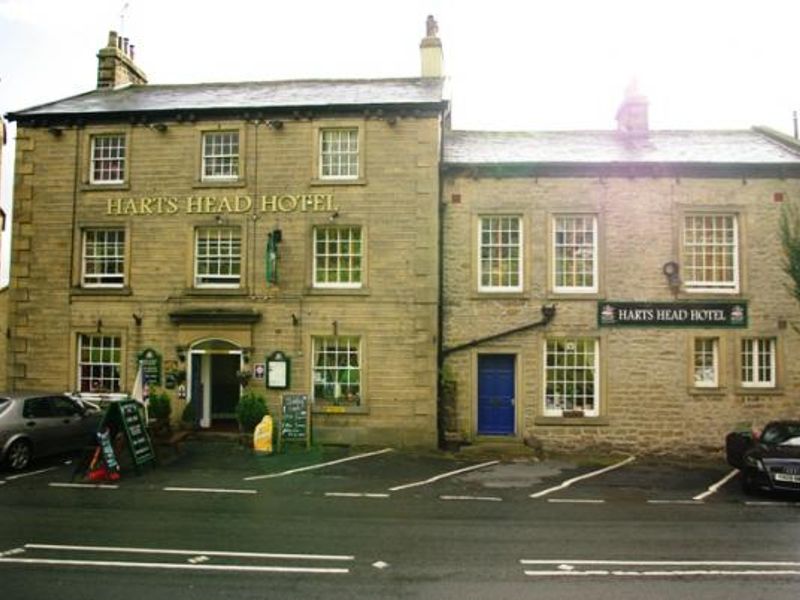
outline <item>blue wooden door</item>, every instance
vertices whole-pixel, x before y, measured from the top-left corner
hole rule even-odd
[[[478,434],[485,435],[513,435],[515,430],[515,355],[508,355],[491,354],[478,356]]]

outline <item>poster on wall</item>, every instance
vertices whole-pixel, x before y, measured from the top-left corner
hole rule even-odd
[[[282,351],[276,351],[269,356],[267,360],[267,388],[274,389],[285,389],[289,387],[290,383],[290,360]]]

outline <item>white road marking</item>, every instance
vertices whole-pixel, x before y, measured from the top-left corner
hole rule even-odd
[[[743,503],[747,506],[770,506],[791,507],[795,507],[800,508],[800,503],[794,502],[782,501],[746,501]]]
[[[562,503],[585,504],[601,504],[605,503],[605,499],[566,499],[553,498],[546,500],[550,503]]]
[[[390,566],[389,564],[383,561],[377,561],[373,563],[372,562],[372,566],[376,568],[381,570],[385,569]]]
[[[77,483],[68,483],[50,482],[48,487],[65,488],[100,489],[119,489],[119,486],[115,484],[99,484]]]
[[[176,487],[164,487],[162,491],[179,492],[204,493],[235,494],[257,494],[258,490],[248,489],[235,489],[213,488],[198,488]]]
[[[637,458],[634,456],[630,456],[622,461],[601,469],[584,474],[565,481],[557,486],[540,491],[530,495],[531,498],[539,498],[559,490],[564,489],[579,481],[600,475],[626,465]]]
[[[693,500],[701,501],[717,492],[720,488],[733,478],[739,471],[738,469],[734,469],[724,477],[717,482],[712,485],[704,492],[693,497]]]
[[[695,566],[722,567],[761,567],[800,568],[800,562],[796,561],[714,561],[664,560],[660,561],[636,560],[581,560],[521,559],[519,564],[528,565],[559,565],[563,566],[586,565],[611,566]]]
[[[0,557],[12,556],[14,555],[21,554],[25,552],[25,548],[14,548],[0,553]]]
[[[380,493],[366,493],[344,492],[329,492],[325,493],[326,498],[327,497],[360,498],[377,498],[382,499],[390,497],[390,494]]]
[[[0,480],[0,485],[5,485],[7,482],[4,480]]]
[[[235,572],[263,572],[317,574],[346,574],[351,571],[346,568],[296,567],[237,565],[221,565],[170,563],[159,563],[112,561],[69,560],[63,559],[30,559],[0,558],[0,565],[5,563],[14,564],[27,564],[100,567],[129,568],[172,570],[228,571]]]
[[[450,495],[442,495],[438,497],[440,500],[451,501],[479,501],[498,502],[502,502],[503,498],[499,497],[489,496],[472,496]]]
[[[656,571],[612,571],[602,570],[580,571],[537,571],[525,570],[524,575],[532,577],[569,577],[604,576],[627,577],[701,577],[724,576],[776,577],[795,576],[800,576],[800,570],[765,570],[761,571],[755,570],[698,570]]]
[[[50,468],[40,469],[40,470],[23,473],[6,477],[6,481],[12,481],[14,480],[46,473],[58,469],[58,467],[48,467]]]
[[[201,556],[199,555],[243,558],[258,558],[298,560],[354,561],[355,557],[351,555],[333,555],[262,553],[227,551],[188,550],[178,549],[166,549],[131,547],[117,547],[95,546],[36,544],[25,544],[25,549],[34,549],[64,551],[75,551],[98,552],[144,554],[156,554],[190,556]]]
[[[476,470],[497,464],[501,461],[495,460],[483,463],[444,473],[432,477],[428,479],[389,488],[391,492],[427,485],[437,481],[463,473]]]
[[[386,448],[378,451],[367,453],[327,462],[289,470],[281,472],[245,477],[244,480],[249,481],[281,477],[303,472],[319,469],[329,466],[383,454],[394,451],[392,448]]]
[[[701,500],[668,500],[650,499],[646,501],[648,504],[661,505],[702,505],[705,503]]]

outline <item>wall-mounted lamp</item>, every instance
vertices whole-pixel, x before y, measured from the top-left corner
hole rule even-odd
[[[142,315],[134,313],[131,315],[135,322],[135,325],[138,327],[142,325],[143,317],[143,315]]]
[[[102,328],[103,324],[102,319],[100,319],[98,318],[96,322],[96,329],[97,333],[101,333]]]
[[[155,123],[147,125],[149,128],[157,131],[161,133],[163,133],[167,131],[168,127],[165,123]]]
[[[333,222],[336,219],[340,216],[338,211],[339,210],[335,211],[329,216],[329,221]]]
[[[397,119],[396,115],[391,115],[385,119],[388,125],[393,126],[397,124]]]
[[[300,321],[299,317],[295,314],[293,312],[291,316],[292,320],[292,325],[294,326],[298,326]]]
[[[267,124],[271,129],[275,130],[279,130],[283,128],[284,124],[284,122],[280,120],[269,120]]]
[[[186,358],[186,347],[181,345],[177,345],[175,348],[176,354],[178,358],[181,363],[185,362]]]
[[[677,262],[671,261],[664,264],[662,268],[662,273],[666,276],[668,284],[674,295],[677,294],[680,288],[681,283],[680,276],[680,268]]]
[[[63,133],[62,129],[58,127],[48,127],[48,132],[55,137],[61,137]]]

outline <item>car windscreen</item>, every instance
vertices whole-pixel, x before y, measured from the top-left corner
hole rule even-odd
[[[0,398],[0,414],[1,414],[10,407],[11,403],[8,399]]]
[[[776,423],[767,427],[762,434],[761,439],[764,443],[778,445],[787,445],[796,446],[800,445],[800,424],[782,423]]]

